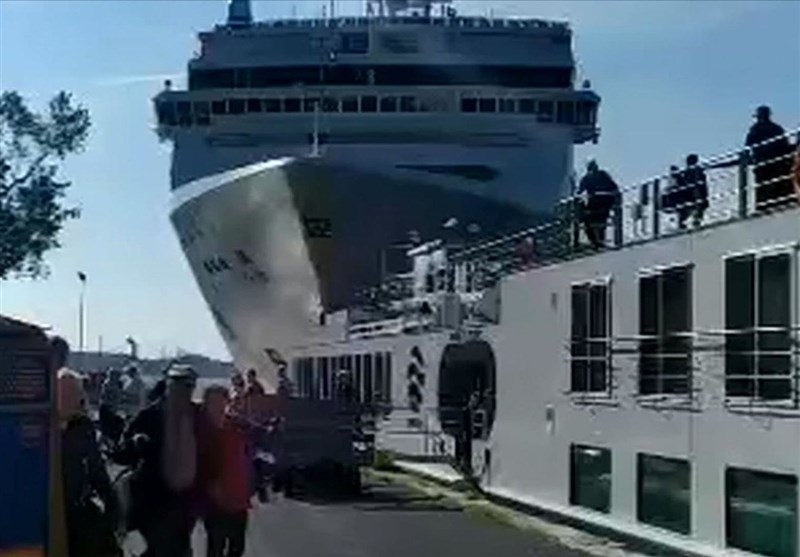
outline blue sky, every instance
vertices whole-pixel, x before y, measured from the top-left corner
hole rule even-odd
[[[68,225],[62,237],[64,247],[48,255],[51,274],[46,280],[0,282],[0,312],[42,323],[77,344],[78,269],[88,273],[88,345],[95,347],[101,334],[105,349],[123,349],[126,335],[139,339],[144,355],[171,353],[178,347],[219,357],[228,357],[168,224],[169,146],[158,142],[153,132],[150,99],[166,76],[181,74],[196,47],[195,33],[224,19],[224,0],[135,0],[44,1],[0,0],[0,89],[16,89],[38,106],[59,89],[69,90],[90,109],[94,125],[87,150],[64,165],[63,176],[74,182],[69,201],[82,207],[83,218]],[[668,1],[621,2],[496,0],[455,2],[461,12],[554,17],[572,22],[580,68],[603,99],[600,116],[602,135],[598,146],[578,149],[576,162],[593,155],[623,183],[656,174],[691,151],[707,154],[728,150],[741,142],[756,104],[770,104],[778,121],[788,128],[800,125],[800,2]],[[255,1],[255,17],[319,15],[326,1]],[[356,12],[364,2],[337,0],[339,13]]]

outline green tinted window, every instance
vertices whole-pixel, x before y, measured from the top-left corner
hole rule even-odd
[[[772,557],[795,557],[797,553],[797,480],[796,476],[733,468],[726,470],[726,537],[728,546]]]
[[[691,475],[689,461],[639,454],[638,463],[637,519],[642,522],[684,534],[689,534],[691,530]]]
[[[574,445],[571,448],[570,485],[570,504],[581,506],[606,513],[610,512],[611,480],[611,452],[607,449],[586,446]]]

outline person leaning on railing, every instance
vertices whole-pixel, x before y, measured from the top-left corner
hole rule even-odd
[[[587,165],[587,172],[581,180],[579,186],[578,195],[583,198],[579,211],[580,217],[585,227],[586,236],[596,250],[604,247],[608,220],[612,209],[619,206],[621,195],[618,186],[606,171],[600,169],[596,161],[590,160]]]
[[[756,183],[756,209],[762,209],[788,202],[793,196],[792,192],[791,167],[792,149],[784,128],[771,120],[771,108],[763,105],[758,107],[754,116],[757,120],[751,127],[746,138],[746,146],[750,149],[752,156],[753,172]]]

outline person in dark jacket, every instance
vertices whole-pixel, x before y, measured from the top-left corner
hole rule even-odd
[[[679,224],[683,229],[685,220],[691,215],[693,218],[693,227],[698,227],[702,222],[705,212],[708,207],[708,189],[706,175],[703,169],[699,164],[699,157],[695,154],[689,154],[686,159],[686,167],[682,172],[682,181],[686,192],[682,199],[684,200],[684,205],[678,209],[679,220]]]
[[[51,356],[54,368],[58,370],[56,387],[57,393],[57,407],[61,436],[61,479],[68,557],[113,557],[121,554],[116,535],[119,516],[118,512],[119,506],[98,445],[95,430],[91,420],[86,413],[86,396],[82,376],[65,367],[69,349],[67,343],[57,336],[51,343]]]
[[[755,114],[756,121],[751,127],[746,138],[746,145],[751,151],[751,160],[756,183],[756,209],[764,209],[792,200],[791,163],[792,150],[784,129],[779,125],[771,120],[771,109],[767,106],[759,106]]]
[[[198,436],[200,422],[198,407],[191,401],[196,382],[196,375],[192,367],[175,364],[166,373],[166,386],[164,395],[139,412],[126,429],[121,448],[116,455],[116,462],[135,468],[130,484],[131,500],[128,529],[140,531],[148,546],[145,557],[182,557],[191,553],[191,533],[197,520],[200,448]]]
[[[619,205],[620,199],[620,192],[618,186],[606,171],[600,169],[596,162],[592,159],[587,166],[587,172],[581,180],[579,186],[578,194],[585,197],[580,210],[581,219],[584,224],[587,237],[594,248],[599,249],[603,247],[605,243],[606,229],[611,210]]]

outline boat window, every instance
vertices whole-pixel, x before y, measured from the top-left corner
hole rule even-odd
[[[637,519],[641,522],[687,535],[691,532],[691,474],[689,461],[639,453],[637,457]]]
[[[339,101],[337,98],[329,97],[325,97],[322,101],[322,108],[323,112],[339,112]]]
[[[582,101],[577,103],[576,104],[576,123],[580,125],[589,125],[593,124],[593,117],[594,103],[590,102]]]
[[[364,54],[368,52],[369,46],[369,34],[366,32],[358,32],[354,33],[343,33],[341,36],[341,52],[348,54]]]
[[[280,112],[281,107],[281,103],[280,99],[270,98],[266,98],[268,99],[263,99],[263,103],[264,111],[272,113]]]
[[[240,114],[244,113],[245,108],[245,104],[244,99],[229,99],[228,104],[229,114]]]
[[[402,96],[400,99],[400,112],[417,112],[417,107],[416,98],[412,96]]]
[[[297,98],[285,98],[284,101],[284,112],[295,113],[300,112],[301,106],[301,99]]]
[[[567,124],[573,124],[575,120],[574,110],[574,106],[572,102],[566,101],[560,101],[557,105],[557,122]]]
[[[798,520],[797,505],[797,479],[795,475],[781,474],[732,467],[726,469],[725,480],[726,499],[725,508],[726,542],[728,546],[756,554],[778,557],[793,557],[797,555]]]
[[[536,103],[535,99],[529,98],[524,98],[519,100],[519,113],[532,114],[536,112]]]
[[[202,126],[210,125],[210,106],[208,102],[202,101],[197,101],[193,103],[192,111],[194,115],[195,123]]]
[[[308,97],[303,99],[303,111],[309,113],[315,112],[316,108],[320,101],[318,97]]]
[[[689,394],[691,386],[691,364],[692,344],[690,335],[692,330],[692,268],[688,265],[665,270],[656,274],[640,277],[639,284],[640,323],[639,332],[641,339],[639,343],[639,393],[643,395],[654,394]]]
[[[477,112],[477,99],[468,97],[461,99],[461,112],[470,113]]]
[[[552,122],[554,117],[554,105],[553,101],[540,101],[538,104],[538,120],[542,122]]]
[[[255,98],[247,99],[247,112],[254,113],[258,113],[262,112],[262,106],[261,99]]]
[[[499,99],[499,111],[505,113],[511,113],[515,112],[515,103],[514,99]]]
[[[192,124],[191,103],[187,101],[181,101],[176,103],[177,119],[178,125],[183,126],[189,126]]]
[[[376,402],[382,403],[386,402],[384,398],[385,391],[384,380],[384,362],[382,353],[374,353],[374,363],[375,367],[374,372],[375,377],[374,384],[374,388],[376,395]]]
[[[363,362],[363,384],[364,402],[368,404],[373,401],[374,390],[373,379],[373,365],[372,354],[362,354]]]
[[[247,68],[234,69],[234,84],[233,84],[235,88],[248,88],[250,85],[250,78],[251,70]]]
[[[358,97],[344,97],[342,100],[342,112],[352,113],[354,112],[358,112]]]
[[[571,342],[571,391],[576,393],[597,392],[605,392],[609,390],[609,371],[611,367],[611,309],[609,283],[576,285],[572,287],[571,300],[572,323]]]
[[[380,100],[380,112],[397,112],[397,97],[382,97]]]
[[[792,399],[791,278],[792,257],[788,252],[759,256],[752,254],[727,259],[725,263],[725,355],[726,395],[731,396],[743,396],[767,400]]]
[[[570,504],[588,508],[605,513],[609,513],[611,505],[611,451],[607,449],[580,445],[572,445],[570,449],[570,483],[569,498]]]
[[[478,104],[479,112],[484,112],[489,113],[496,112],[497,106],[497,102],[495,98],[480,98]]]
[[[354,388],[358,402],[363,402],[362,385],[362,358],[360,354],[353,355],[354,363]]]
[[[219,100],[217,101],[212,101],[211,106],[212,114],[217,115],[222,115],[227,113],[227,108],[225,100]]]
[[[330,399],[331,389],[331,367],[332,359],[326,357],[320,358],[321,365],[320,376],[320,398],[325,400]]]
[[[373,96],[361,96],[361,112],[368,112],[373,113],[377,111],[377,103],[378,105],[377,97]]]

